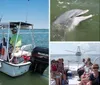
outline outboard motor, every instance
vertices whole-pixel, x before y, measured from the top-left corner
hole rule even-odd
[[[41,74],[43,74],[43,73],[48,66],[49,64],[49,49],[44,47],[35,47],[32,52],[31,59],[32,65],[30,66],[30,70],[34,71],[32,72],[37,72]]]

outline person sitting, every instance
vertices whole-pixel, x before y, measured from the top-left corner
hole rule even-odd
[[[81,80],[80,85],[86,85],[89,80],[88,79],[89,76],[92,71],[91,66],[92,66],[91,59],[89,58],[87,58],[86,64],[84,68],[84,72],[82,76],[81,75]]]
[[[57,70],[57,66],[58,62],[54,60],[52,60],[51,63],[51,70],[52,78],[56,80],[56,85],[61,85],[61,76],[59,72]]]
[[[91,67],[93,65],[90,58],[87,58],[86,63],[90,63],[89,64]]]
[[[64,84],[68,84],[68,83],[65,70],[64,69],[64,63],[63,62],[64,60],[62,58],[58,60],[58,73],[59,71],[62,75],[62,79],[64,82]]]
[[[100,85],[100,72],[98,71],[99,67],[98,64],[93,64],[92,66],[93,72],[94,73],[90,74],[89,79],[89,83],[88,81],[87,85]]]
[[[82,62],[83,62],[81,67],[79,68],[78,68],[77,72],[79,77],[78,81],[81,81],[81,76],[83,75],[84,71],[85,63],[85,59],[83,58]]]
[[[7,49],[6,46],[7,48],[7,43],[4,37],[3,36],[2,42],[0,44],[0,58],[7,61]]]

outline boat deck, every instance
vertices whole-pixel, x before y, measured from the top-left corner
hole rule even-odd
[[[80,82],[76,79],[78,79],[78,76],[76,76],[74,77],[69,79],[69,84],[67,85],[78,85]],[[56,84],[55,80],[51,80],[51,83],[50,81],[51,85],[56,85]]]
[[[70,79],[69,80],[69,85],[76,85],[80,83],[77,79],[78,79],[78,76],[76,76]]]

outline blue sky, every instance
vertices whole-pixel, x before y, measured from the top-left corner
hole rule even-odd
[[[27,20],[29,22],[33,24],[34,24],[34,28],[48,28],[49,20],[49,14],[48,16],[49,8],[49,0],[28,0],[30,1],[26,0],[0,0],[0,18],[2,14],[3,16],[2,22],[15,21],[25,21],[26,19],[26,15],[28,15]]]
[[[60,43],[62,42],[58,43],[52,43],[54,42],[50,43],[50,53],[53,54],[75,54],[73,53],[77,51],[77,46],[80,46],[81,51],[85,53],[86,54],[100,54],[100,43],[83,43],[85,42],[81,43],[83,42],[80,43],[76,42],[78,43],[73,42],[75,43]],[[70,52],[71,51],[73,52]],[[87,51],[89,52],[86,52]]]

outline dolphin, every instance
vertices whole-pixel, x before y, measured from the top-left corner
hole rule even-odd
[[[54,21],[52,26],[57,26],[61,28],[62,30],[62,28],[66,29],[66,27],[68,31],[70,31],[74,29],[79,23],[92,17],[94,15],[91,14],[87,16],[83,16],[83,14],[85,14],[90,11],[87,9],[88,10],[77,9],[73,9],[69,11],[67,11],[59,16],[55,21]]]

